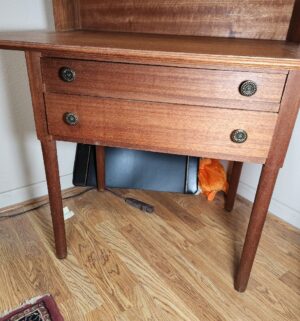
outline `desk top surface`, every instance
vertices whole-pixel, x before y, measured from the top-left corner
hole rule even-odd
[[[46,52],[54,52],[68,54],[80,54],[93,57],[109,56],[113,60],[120,60],[141,61],[144,59],[149,62],[155,59],[169,61],[196,65],[207,64],[228,64],[233,66],[242,65],[246,65],[252,67],[288,69],[300,69],[300,45],[295,43],[289,43],[282,41],[239,39],[204,37],[161,35],[128,33],[90,31],[49,32],[32,31],[28,32],[0,32],[0,48],[4,49],[23,50],[32,50]]]

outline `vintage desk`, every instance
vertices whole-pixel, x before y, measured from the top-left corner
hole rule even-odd
[[[0,48],[25,51],[31,90],[37,135],[42,144],[50,201],[57,257],[61,259],[66,257],[67,251],[55,141],[59,140],[97,144],[98,174],[100,183],[99,190],[104,188],[104,145],[222,159],[234,161],[226,209],[232,210],[243,161],[263,164],[262,170],[234,288],[243,292],[246,288],[278,172],[283,164],[300,103],[300,54],[299,1],[285,1],[273,1],[274,7],[267,1],[261,1],[261,7],[257,8],[257,1],[243,2],[243,8],[222,1],[219,10],[204,0],[176,1],[171,5],[167,0],[127,1],[63,1],[55,0],[54,5],[57,32],[24,32],[0,34]],[[294,43],[284,41],[287,35]],[[260,39],[233,39],[227,37]],[[215,9],[215,16],[210,10]]]

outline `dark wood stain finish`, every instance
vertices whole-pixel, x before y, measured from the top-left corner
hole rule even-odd
[[[267,161],[271,166],[278,167],[282,167],[284,163],[285,158],[293,130],[297,117],[300,105],[300,71],[291,71],[287,79],[286,87],[284,92],[276,126],[270,150]]]
[[[251,68],[270,69],[281,73],[290,69],[300,69],[300,54],[299,45],[282,41],[255,40],[249,39],[232,39],[222,38],[157,35],[109,32],[74,31],[57,33],[49,32],[10,32],[0,33],[0,47],[6,49],[39,51],[55,57],[55,54],[63,54],[68,60],[72,54],[81,55],[82,59],[89,60],[93,59],[124,62],[134,62],[143,64],[162,65],[176,65],[180,67],[189,66],[196,66],[200,68],[210,63],[210,69],[219,69],[225,66],[230,67],[238,67],[242,70]]]
[[[260,178],[258,187],[256,193],[256,197],[254,202],[250,219],[246,236],[241,258],[235,281],[235,287],[239,292],[243,292],[246,290],[255,256],[265,221],[274,188],[279,170],[279,167],[273,167],[268,164],[263,166],[262,172]]]
[[[101,146],[96,146],[96,154],[97,174],[98,190],[101,191],[101,192],[105,190],[105,147]]]
[[[79,1],[81,0],[52,0],[53,2],[53,11],[54,15],[55,27],[57,31],[62,31],[75,30],[80,28],[80,22]]]
[[[80,11],[83,29],[117,31],[128,32],[147,33],[170,34],[203,36],[222,37],[249,38],[264,39],[285,40],[293,7],[294,0],[250,0],[241,2],[238,0],[224,0],[220,1],[214,0],[189,0],[185,1],[165,0],[145,0],[141,1],[137,0],[128,1],[114,0],[104,0],[100,1],[94,0],[86,0],[80,2]]]
[[[300,72],[291,72],[288,78],[285,91],[276,126],[274,133],[272,145],[266,162],[263,166],[250,219],[240,263],[235,282],[235,288],[242,292],[246,290],[252,267],[259,242],[272,196],[279,170],[283,165],[284,160],[297,116],[300,103],[300,94],[299,90],[300,76]]]
[[[46,174],[48,190],[51,212],[54,235],[56,254],[59,259],[64,259],[67,255],[67,246],[63,210],[59,172],[57,156],[56,143],[54,140],[47,139],[43,139],[41,142]]]
[[[66,258],[67,251],[56,147],[56,140],[62,140],[97,144],[97,173],[99,181],[98,189],[103,190],[105,186],[104,172],[105,162],[104,146],[115,146],[182,154],[235,160],[225,209],[231,210],[233,206],[243,161],[251,161],[264,164],[253,207],[240,263],[234,286],[239,292],[246,289],[279,169],[283,164],[299,108],[300,60],[299,37],[300,33],[299,0],[251,0],[247,1],[229,0],[220,1],[196,0],[179,1],[171,0],[119,1],[73,0],[53,0],[56,32],[32,32],[0,33],[0,48],[25,51],[37,133],[42,145],[50,202],[57,258]],[[254,96],[246,98],[239,96],[238,89],[241,75],[245,75],[258,83],[258,91]],[[58,69],[63,63],[76,68],[78,80],[67,84],[58,80]],[[245,144],[234,144],[230,139],[231,130],[245,128],[249,136]],[[80,123],[76,126],[69,126],[63,122],[63,113],[72,111],[78,114]],[[134,229],[121,229],[129,237]],[[250,39],[231,39],[227,38],[254,38]]]
[[[236,197],[238,186],[243,166],[243,163],[241,162],[234,161],[233,163],[229,181],[229,188],[226,196],[225,209],[229,212],[233,210],[234,205]]]
[[[93,140],[100,145],[117,147],[122,146],[130,148],[195,156],[223,158],[231,160],[235,159],[263,163],[268,155],[269,150],[277,117],[277,113],[270,113],[192,106],[173,104],[144,102],[129,100],[73,95],[53,94],[45,94],[49,133],[54,136],[62,136],[68,138]],[[248,140],[243,144],[233,143],[230,138],[230,133],[237,128],[245,129],[248,133]],[[68,126],[63,120],[63,115],[68,112],[75,112],[79,119],[78,126]]]
[[[295,0],[294,8],[290,23],[289,30],[287,36],[287,40],[295,42],[300,43],[300,0]]]
[[[285,74],[245,72],[183,68],[117,63],[104,63],[92,61],[74,60],[57,59],[43,58],[42,63],[43,77],[47,92],[75,94],[149,101],[195,105],[253,110],[272,111],[278,111],[286,78]],[[255,95],[248,97],[242,96],[239,91],[240,84],[247,80],[252,80],[257,84],[258,90]],[[72,82],[63,82],[59,76],[59,70],[64,67],[68,67],[76,73],[76,79]]]
[[[46,116],[45,106],[43,92],[43,85],[41,69],[41,62],[40,64],[41,54],[37,52],[26,51],[25,53],[29,82],[32,100],[32,104],[34,113],[35,122],[37,137],[40,139],[42,139],[48,135],[48,130]]]

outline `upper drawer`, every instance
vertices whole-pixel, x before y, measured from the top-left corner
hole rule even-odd
[[[278,110],[286,78],[286,74],[214,70],[172,67],[115,63],[64,59],[42,58],[42,65],[43,78],[47,92],[67,93],[138,100],[206,106],[255,110],[271,111],[276,112]],[[255,83],[257,90],[252,96],[245,96],[241,94],[241,84],[249,80]],[[66,79],[62,80],[64,75]]]

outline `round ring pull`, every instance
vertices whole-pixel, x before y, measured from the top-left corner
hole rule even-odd
[[[64,67],[60,68],[59,72],[59,76],[63,81],[67,82],[71,82],[75,80],[76,73],[75,72],[75,71],[68,67]]]
[[[248,136],[247,132],[245,130],[241,129],[237,129],[233,131],[230,136],[231,140],[235,143],[243,143],[247,140]]]
[[[79,120],[78,116],[74,113],[72,112],[68,112],[63,115],[63,119],[65,123],[71,126],[74,126],[78,124]]]
[[[249,97],[253,95],[257,92],[257,86],[255,82],[250,80],[245,80],[247,81],[242,82],[239,88],[239,91],[241,95]]]

